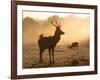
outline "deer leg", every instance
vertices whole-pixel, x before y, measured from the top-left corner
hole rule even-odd
[[[40,58],[39,62],[42,63],[43,63],[42,57],[42,53],[40,53]]]
[[[49,53],[50,63],[52,63],[51,58],[51,49],[48,49]]]
[[[77,45],[77,54],[79,54],[79,47]]]
[[[55,63],[54,58],[54,49],[52,49],[52,53],[53,63]]]
[[[78,49],[79,49],[78,45],[77,48]]]
[[[44,50],[43,48],[41,51],[40,49],[40,58],[39,62],[42,63],[43,63],[42,55]]]

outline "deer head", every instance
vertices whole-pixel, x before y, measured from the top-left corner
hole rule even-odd
[[[60,28],[61,26],[60,22],[57,22],[57,20],[53,20],[49,22],[52,24],[55,28],[56,27],[55,35],[56,34],[60,34],[58,35],[65,34]]]

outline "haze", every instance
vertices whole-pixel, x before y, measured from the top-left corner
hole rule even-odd
[[[78,14],[74,13],[76,14],[66,13],[57,13],[41,12],[34,12],[24,11],[23,14],[23,43],[26,44],[33,44],[31,43],[37,44],[38,38],[39,40],[39,35],[43,34],[43,36],[52,36],[54,34],[55,28],[49,21],[49,19],[54,19],[58,18],[57,19],[62,26],[61,27],[62,31],[66,32],[65,33],[65,34],[61,36],[61,39],[59,43],[57,44],[61,45],[60,44],[62,45],[76,41],[81,43],[82,42],[87,42],[89,39],[89,34],[90,36],[89,32],[90,34],[89,28],[90,24],[89,26],[90,19],[89,14]]]

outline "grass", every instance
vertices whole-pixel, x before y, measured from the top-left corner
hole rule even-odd
[[[84,66],[89,65],[89,48],[85,46],[84,48],[84,46],[80,46],[79,50],[75,49],[69,49],[64,46],[57,46],[54,53],[55,57],[55,62],[54,64],[50,64],[49,61],[49,57],[48,50],[45,50],[43,54],[43,63],[39,63],[39,51],[38,46],[33,46],[32,44],[30,45],[24,45],[23,48],[23,68],[40,68],[55,67],[62,67],[67,66],[65,67],[70,66]]]

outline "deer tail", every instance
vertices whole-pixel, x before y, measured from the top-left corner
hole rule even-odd
[[[44,37],[43,36],[43,34],[39,35],[40,38]]]

